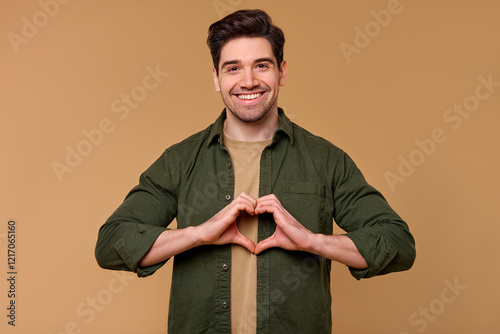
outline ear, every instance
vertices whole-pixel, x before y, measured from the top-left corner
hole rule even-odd
[[[214,86],[216,91],[219,92],[222,90],[220,88],[218,76],[215,68],[214,67],[212,73],[213,71]]]
[[[285,84],[288,70],[287,68],[287,64],[285,60],[283,60],[281,64],[280,71],[279,85],[282,86],[286,85]]]

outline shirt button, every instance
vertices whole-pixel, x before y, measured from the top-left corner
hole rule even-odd
[[[227,201],[231,200],[231,195],[226,195],[225,198]]]
[[[223,264],[222,267],[223,272],[224,271],[228,271],[229,267],[229,265],[227,264]]]
[[[229,303],[225,302],[222,303],[222,308],[225,309],[227,309],[229,307]]]

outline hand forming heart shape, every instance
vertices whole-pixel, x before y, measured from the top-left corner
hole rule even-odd
[[[308,250],[311,245],[311,238],[312,232],[307,229],[302,225],[284,208],[275,195],[273,194],[261,197],[257,200],[245,193],[241,193],[228,205],[206,222],[198,227],[203,228],[200,232],[200,239],[202,244],[217,244],[219,245],[231,243],[238,244],[246,248],[251,252],[257,254],[267,249],[274,247],[278,247],[289,250]],[[236,219],[242,211],[246,211],[250,215],[267,213],[271,213],[276,223],[276,229],[273,235],[255,245],[252,241],[241,233],[237,228]]]

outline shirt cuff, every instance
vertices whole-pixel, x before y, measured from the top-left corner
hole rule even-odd
[[[368,228],[367,229],[359,230],[344,234],[352,240],[361,254],[365,259],[369,267],[365,269],[360,269],[349,267],[352,276],[359,280],[363,278],[369,278],[374,276],[381,272],[395,257],[397,253],[397,249],[388,241],[383,236],[379,231]]]
[[[140,226],[137,226],[136,230],[125,235],[117,241],[114,247],[117,252],[128,268],[140,277],[145,277],[151,275],[165,264],[167,260],[161,262],[147,267],[139,267],[138,263],[150,249],[160,234],[164,232],[165,228],[157,226],[145,225],[141,224]]]

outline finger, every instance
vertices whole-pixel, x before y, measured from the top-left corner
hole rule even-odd
[[[261,241],[255,246],[255,251],[254,251],[256,255],[262,252],[267,249],[275,247],[277,247],[276,240],[274,237],[274,233],[272,236]]]
[[[236,197],[231,204],[237,206],[240,211],[246,211],[250,214],[253,214],[257,201],[251,196],[245,193],[242,193]]]
[[[255,209],[255,213],[257,214],[261,214],[266,212],[274,215],[279,213],[283,213],[284,209],[283,208],[279,202],[272,201],[270,202],[258,203]]]
[[[255,251],[255,244],[248,238],[242,234],[238,231],[233,241],[233,243],[238,244],[244,247],[250,251],[252,253],[256,252]]]
[[[254,214],[255,204],[251,201],[247,199],[243,198],[236,198],[231,203],[226,206],[225,210],[236,218],[239,214],[241,211],[245,211],[249,213],[250,214]]]
[[[238,202],[230,204],[231,206],[228,208],[233,215],[235,215],[235,217],[239,215],[241,211],[245,211],[250,214],[254,214],[255,209],[254,206],[249,203],[243,202]]]
[[[234,198],[234,201],[243,201],[250,204],[253,207],[255,207],[257,203],[257,200],[251,196],[243,192]]]
[[[269,206],[282,207],[282,205],[281,203],[274,194],[270,194],[272,195],[267,195],[262,197],[257,200],[257,203],[256,208],[261,207]]]
[[[276,207],[268,205],[264,205],[260,204],[254,209],[255,213],[255,214],[270,213],[274,213],[274,212],[276,209]]]

